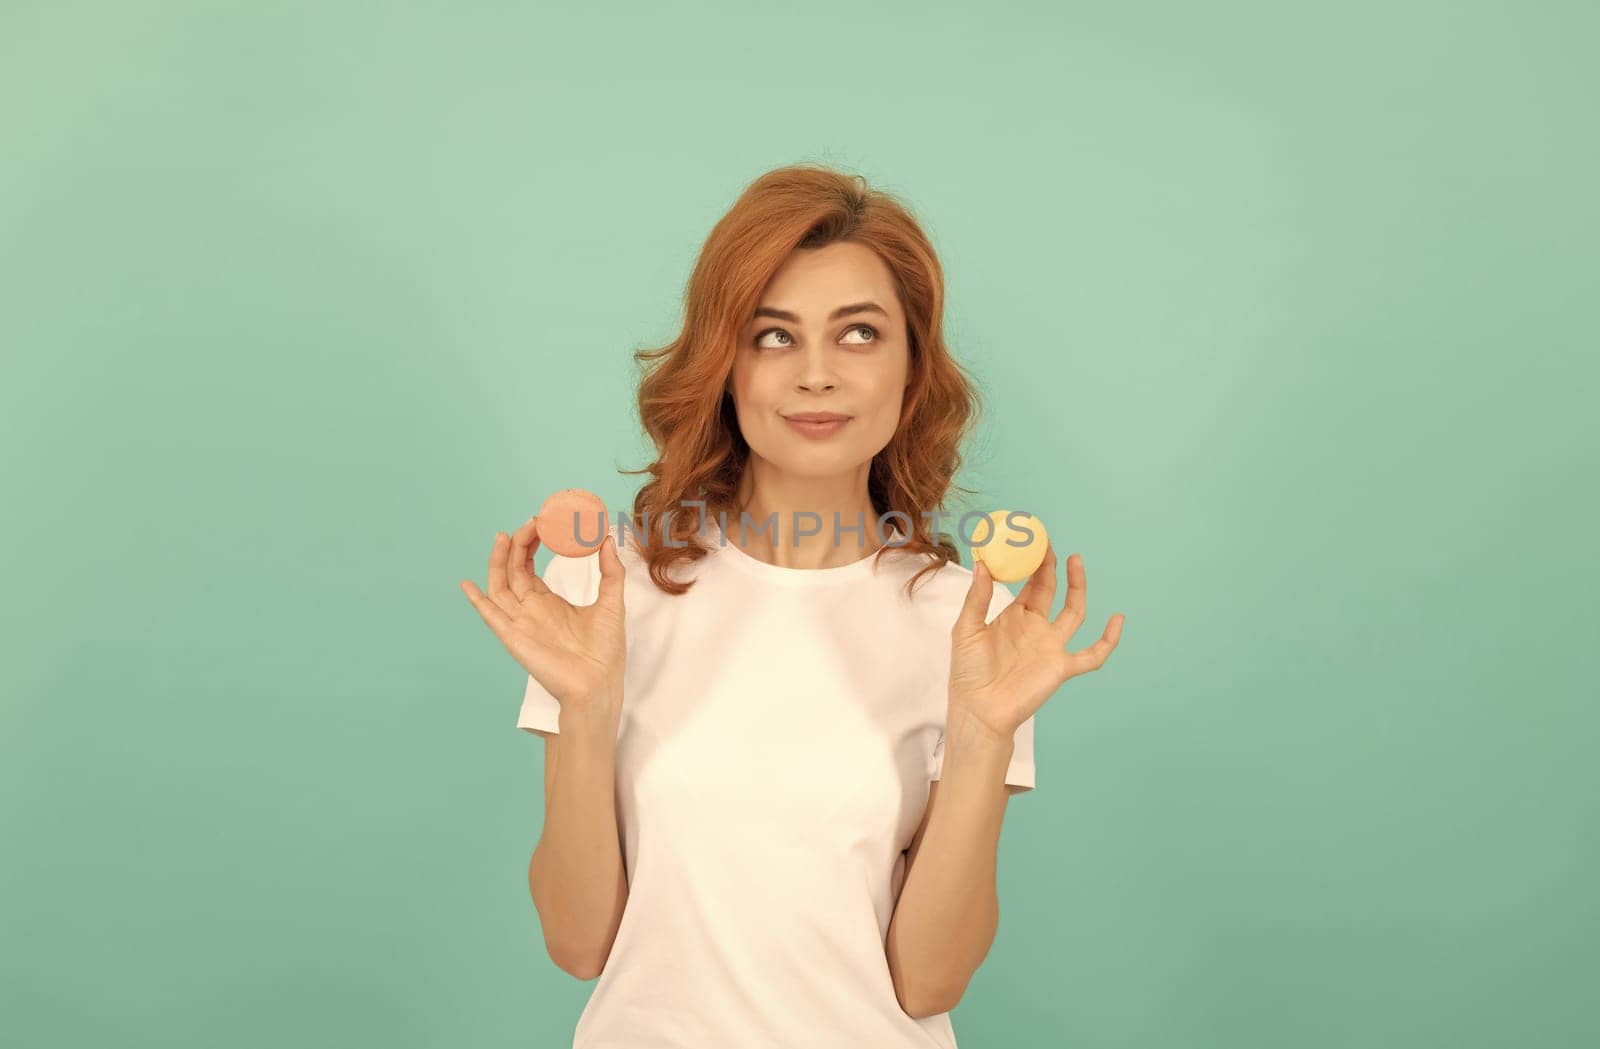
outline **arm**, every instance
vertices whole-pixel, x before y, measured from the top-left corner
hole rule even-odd
[[[544,827],[528,867],[528,882],[551,958],[562,969],[582,979],[592,979],[606,964],[628,891],[615,810],[615,752],[624,695],[626,637],[623,593],[626,573],[610,534],[603,539],[596,557],[552,559],[542,580],[532,573],[532,559],[540,543],[537,514],[509,537],[497,530],[489,561],[487,595],[468,579],[460,587],[485,622],[530,677],[518,725],[543,736],[546,749]],[[524,720],[530,701],[534,701],[532,719]]]
[[[1014,748],[1011,736],[998,736],[977,721],[953,710],[947,727],[942,779],[932,783],[926,816],[909,850],[906,875],[887,936],[886,946],[890,971],[902,1009],[913,1017],[930,1016],[953,1009],[990,948],[999,924],[996,872],[999,834],[1010,790],[1003,778]]]
[[[1055,591],[1055,559],[1047,543],[1045,558],[1016,597],[995,614],[996,593],[986,564],[974,567],[967,597],[952,631],[952,654],[942,791],[935,806],[931,789],[925,839],[919,842],[921,855],[906,876],[886,943],[897,994],[909,1015],[927,1015],[954,1007],[991,944],[999,921],[995,874],[999,831],[1008,795],[1003,776],[1015,749],[1014,734],[1067,679],[1100,668],[1119,642],[1124,616],[1113,615],[1099,641],[1076,653],[1062,650],[1085,618],[1086,581],[1080,556],[1067,558],[1068,591],[1064,608],[1054,619],[1048,618]]]
[[[615,748],[622,702],[620,698],[562,707],[559,734],[546,734],[545,823],[529,865],[529,885],[551,959],[563,970],[582,980],[594,979],[602,970],[619,926],[629,892],[615,811]]]

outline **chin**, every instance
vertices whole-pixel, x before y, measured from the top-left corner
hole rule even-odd
[[[798,456],[779,464],[784,472],[793,476],[808,479],[824,479],[837,476],[856,467],[860,464],[852,457],[830,455],[826,456],[815,455],[813,456]]]
[[[823,479],[837,476],[855,469],[870,458],[853,449],[821,449],[789,446],[784,448],[781,454],[767,457],[768,461],[779,467],[785,474],[808,479]]]

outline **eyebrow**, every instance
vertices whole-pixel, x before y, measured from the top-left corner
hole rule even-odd
[[[837,308],[826,319],[832,321],[851,314],[867,312],[875,312],[888,319],[889,315],[885,309],[874,302],[866,301]],[[754,317],[770,317],[795,323],[800,323],[800,317],[794,313],[765,306],[756,309]]]

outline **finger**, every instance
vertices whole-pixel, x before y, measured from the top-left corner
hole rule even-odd
[[[1018,595],[1017,602],[1048,619],[1051,613],[1056,585],[1056,556],[1051,545],[1047,539],[1047,545],[1042,563],[1029,578]]]
[[[1086,577],[1081,556],[1075,553],[1069,555],[1066,562],[1068,584],[1064,606],[1053,622],[1061,636],[1063,644],[1067,643],[1082,624],[1086,610]]]
[[[511,537],[511,549],[507,565],[510,590],[520,600],[532,594],[548,593],[548,586],[533,572],[533,560],[540,546],[540,541],[537,530],[537,515],[529,518]]]
[[[988,607],[992,598],[993,582],[986,565],[979,559],[975,564],[972,574],[971,583],[953,629],[955,633],[963,635],[980,629],[984,627]]]
[[[615,535],[609,534],[604,537],[598,552],[601,577],[596,603],[608,604],[619,610],[623,609],[623,596],[625,588],[625,570],[616,547]]]
[[[516,605],[515,595],[510,591],[507,574],[507,566],[509,539],[501,531],[496,531],[488,563],[488,578],[487,597],[509,613]]]
[[[1119,613],[1111,617],[1100,639],[1086,648],[1070,654],[1073,675],[1100,669],[1119,643],[1125,617]]]
[[[464,580],[459,586],[477,611],[483,620],[502,642],[509,645],[509,641],[514,632],[514,623],[504,609],[485,594],[471,580]]]

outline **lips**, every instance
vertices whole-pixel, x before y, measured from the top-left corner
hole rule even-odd
[[[800,435],[813,439],[827,438],[837,432],[850,421],[850,417],[838,413],[822,412],[805,412],[784,416],[786,423]]]

